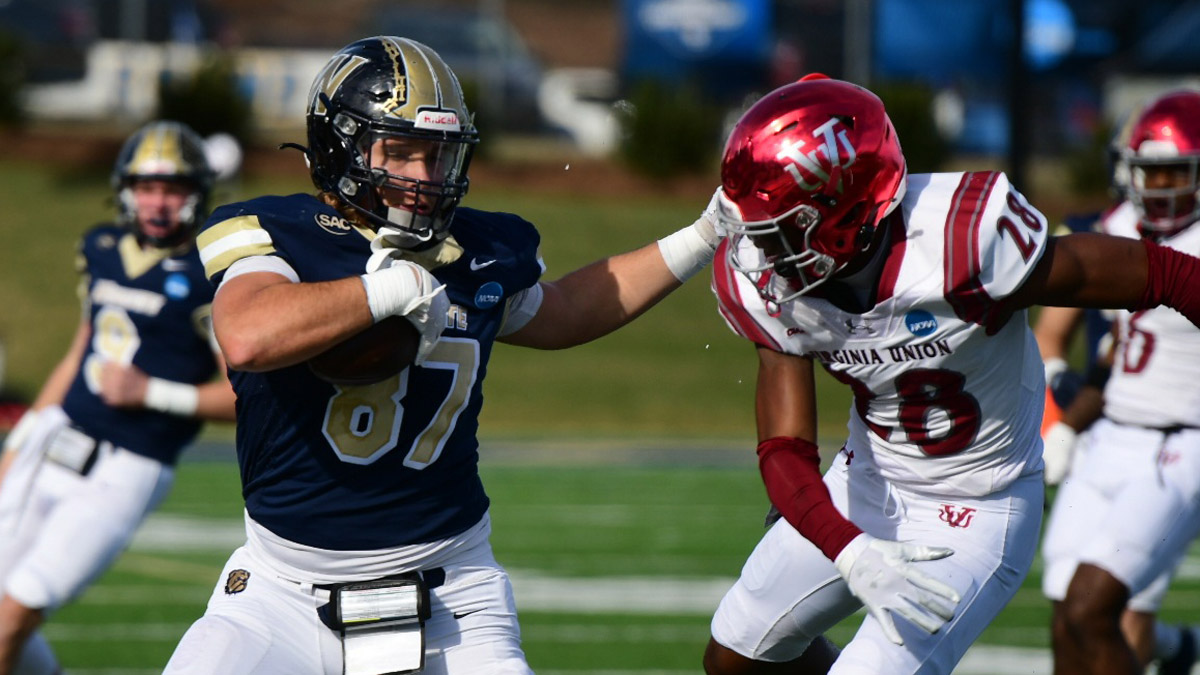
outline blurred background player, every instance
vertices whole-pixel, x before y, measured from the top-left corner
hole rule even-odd
[[[718,251],[713,280],[721,313],[734,331],[755,343],[759,359],[756,396],[759,465],[771,504],[784,516],[765,535],[716,611],[704,664],[709,675],[760,673],[948,673],[1019,588],[1034,559],[1043,507],[1040,423],[1043,400],[1042,366],[1024,309],[1034,304],[1151,307],[1166,302],[1200,322],[1200,261],[1152,243],[1092,234],[1050,238],[1045,220],[998,172],[908,175],[900,143],[878,97],[850,83],[812,76],[768,94],[741,117],[725,148],[718,198],[720,225],[731,234]],[[816,442],[815,361],[855,392],[848,439],[822,480]],[[865,605],[868,615],[841,655],[821,634]]]
[[[1200,332],[1185,317],[1168,308],[1116,312],[1117,339],[1111,376],[1103,385],[1103,415],[1076,444],[1073,461],[1055,500],[1044,543],[1043,591],[1054,603],[1053,634],[1056,668],[1062,672],[1138,673],[1154,658],[1160,661],[1159,673],[1188,673],[1197,654],[1194,630],[1158,624],[1155,617],[1174,572],[1200,529]],[[1122,237],[1143,238],[1185,253],[1200,254],[1200,144],[1200,91],[1173,91],[1156,98],[1136,117],[1124,153],[1130,172],[1129,199],[1104,218],[1103,230]],[[1063,417],[1088,421],[1072,404]]]
[[[179,122],[155,121],[134,132],[121,149],[111,177],[118,210],[117,223],[98,225],[83,236],[78,259],[83,318],[67,353],[51,373],[30,409],[6,440],[0,494],[0,571],[4,592],[0,604],[0,673],[36,674],[57,672],[58,666],[49,645],[37,630],[49,613],[76,597],[110,565],[129,543],[137,527],[170,491],[179,454],[195,438],[205,419],[233,421],[234,397],[211,331],[211,292],[194,244],[195,231],[204,216],[212,180],[199,137]]]
[[[708,216],[653,244],[591,264],[553,282],[543,281],[537,229],[519,216],[458,206],[467,189],[469,161],[478,136],[455,75],[431,48],[406,38],[380,36],[354,42],[331,57],[309,92],[307,157],[318,194],[265,197],[217,209],[200,235],[201,254],[216,291],[213,322],[239,396],[238,452],[246,504],[248,542],[232,554],[203,616],[187,631],[167,666],[166,673],[377,674],[423,667],[426,674],[527,673],[509,577],[491,553],[489,503],[479,476],[477,428],[487,364],[495,342],[545,349],[566,348],[600,337],[637,317],[710,262],[719,238]],[[422,333],[416,363],[364,385],[333,384],[318,377],[305,362],[384,320],[403,315]],[[371,598],[368,618],[356,610],[364,593]]]
[[[1046,394],[1042,431],[1044,441],[1045,481],[1049,486],[1057,486],[1066,474],[1077,435],[1101,415],[1102,390],[1111,366],[1113,312],[1096,308],[1058,307],[1042,307],[1032,328],[1044,363]],[[1110,178],[1109,191],[1114,204],[1105,211],[1069,215],[1053,234],[1057,236],[1083,232],[1104,232],[1103,223],[1115,210],[1128,207],[1129,168],[1125,156],[1133,123],[1137,120],[1140,109],[1135,109],[1121,120],[1107,147],[1106,157]],[[1069,366],[1068,357],[1076,335],[1083,328],[1084,366],[1079,372]],[[1069,408],[1071,413],[1064,420],[1064,412]]]

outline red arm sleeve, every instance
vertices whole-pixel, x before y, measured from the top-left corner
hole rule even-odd
[[[832,561],[844,547],[862,531],[842,515],[834,505],[820,474],[820,462],[817,445],[803,439],[788,437],[774,437],[761,442],[757,449],[760,471],[770,500],[788,522],[803,536],[812,542]]]
[[[1194,324],[1200,327],[1200,259],[1158,244],[1148,239],[1142,239],[1147,255],[1147,283],[1138,306],[1130,309],[1147,309],[1162,305],[1170,307],[1180,312]]]

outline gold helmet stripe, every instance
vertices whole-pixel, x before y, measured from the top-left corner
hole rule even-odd
[[[385,109],[389,115],[411,120],[417,119],[419,109],[452,109],[461,118],[465,109],[457,82],[452,72],[442,59],[426,46],[411,40],[401,38],[383,37],[384,48],[392,58],[397,71],[396,88],[393,99]],[[460,119],[459,124],[465,125],[469,120]]]
[[[169,124],[157,124],[148,129],[139,143],[126,169],[126,173],[132,176],[143,175],[183,173],[189,168],[183,156],[178,129]]]
[[[327,97],[332,97],[336,90],[351,73],[363,64],[367,63],[367,59],[356,55],[352,55],[344,59],[332,60],[327,63],[315,79],[309,95],[312,107],[311,114],[322,115],[326,114],[326,106],[316,92],[320,91],[325,93]]]

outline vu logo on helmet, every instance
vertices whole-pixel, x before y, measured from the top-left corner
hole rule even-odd
[[[809,191],[827,191],[830,185],[839,193],[844,192],[840,169],[847,169],[854,164],[857,154],[847,135],[847,131],[837,118],[831,118],[812,132],[812,137],[821,139],[821,145],[806,154],[801,151],[807,142],[801,139],[784,144],[777,157],[781,160],[791,160],[782,167],[796,182],[803,189]],[[827,171],[822,167],[821,154],[831,170]],[[831,174],[837,174],[837,182],[831,182]],[[806,175],[814,180],[807,180]]]

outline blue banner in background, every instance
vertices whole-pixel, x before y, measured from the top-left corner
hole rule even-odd
[[[770,0],[622,0],[622,16],[625,38],[621,77],[627,84],[649,79],[676,84],[690,82],[716,98],[730,100],[738,98],[764,82],[773,45]]]

